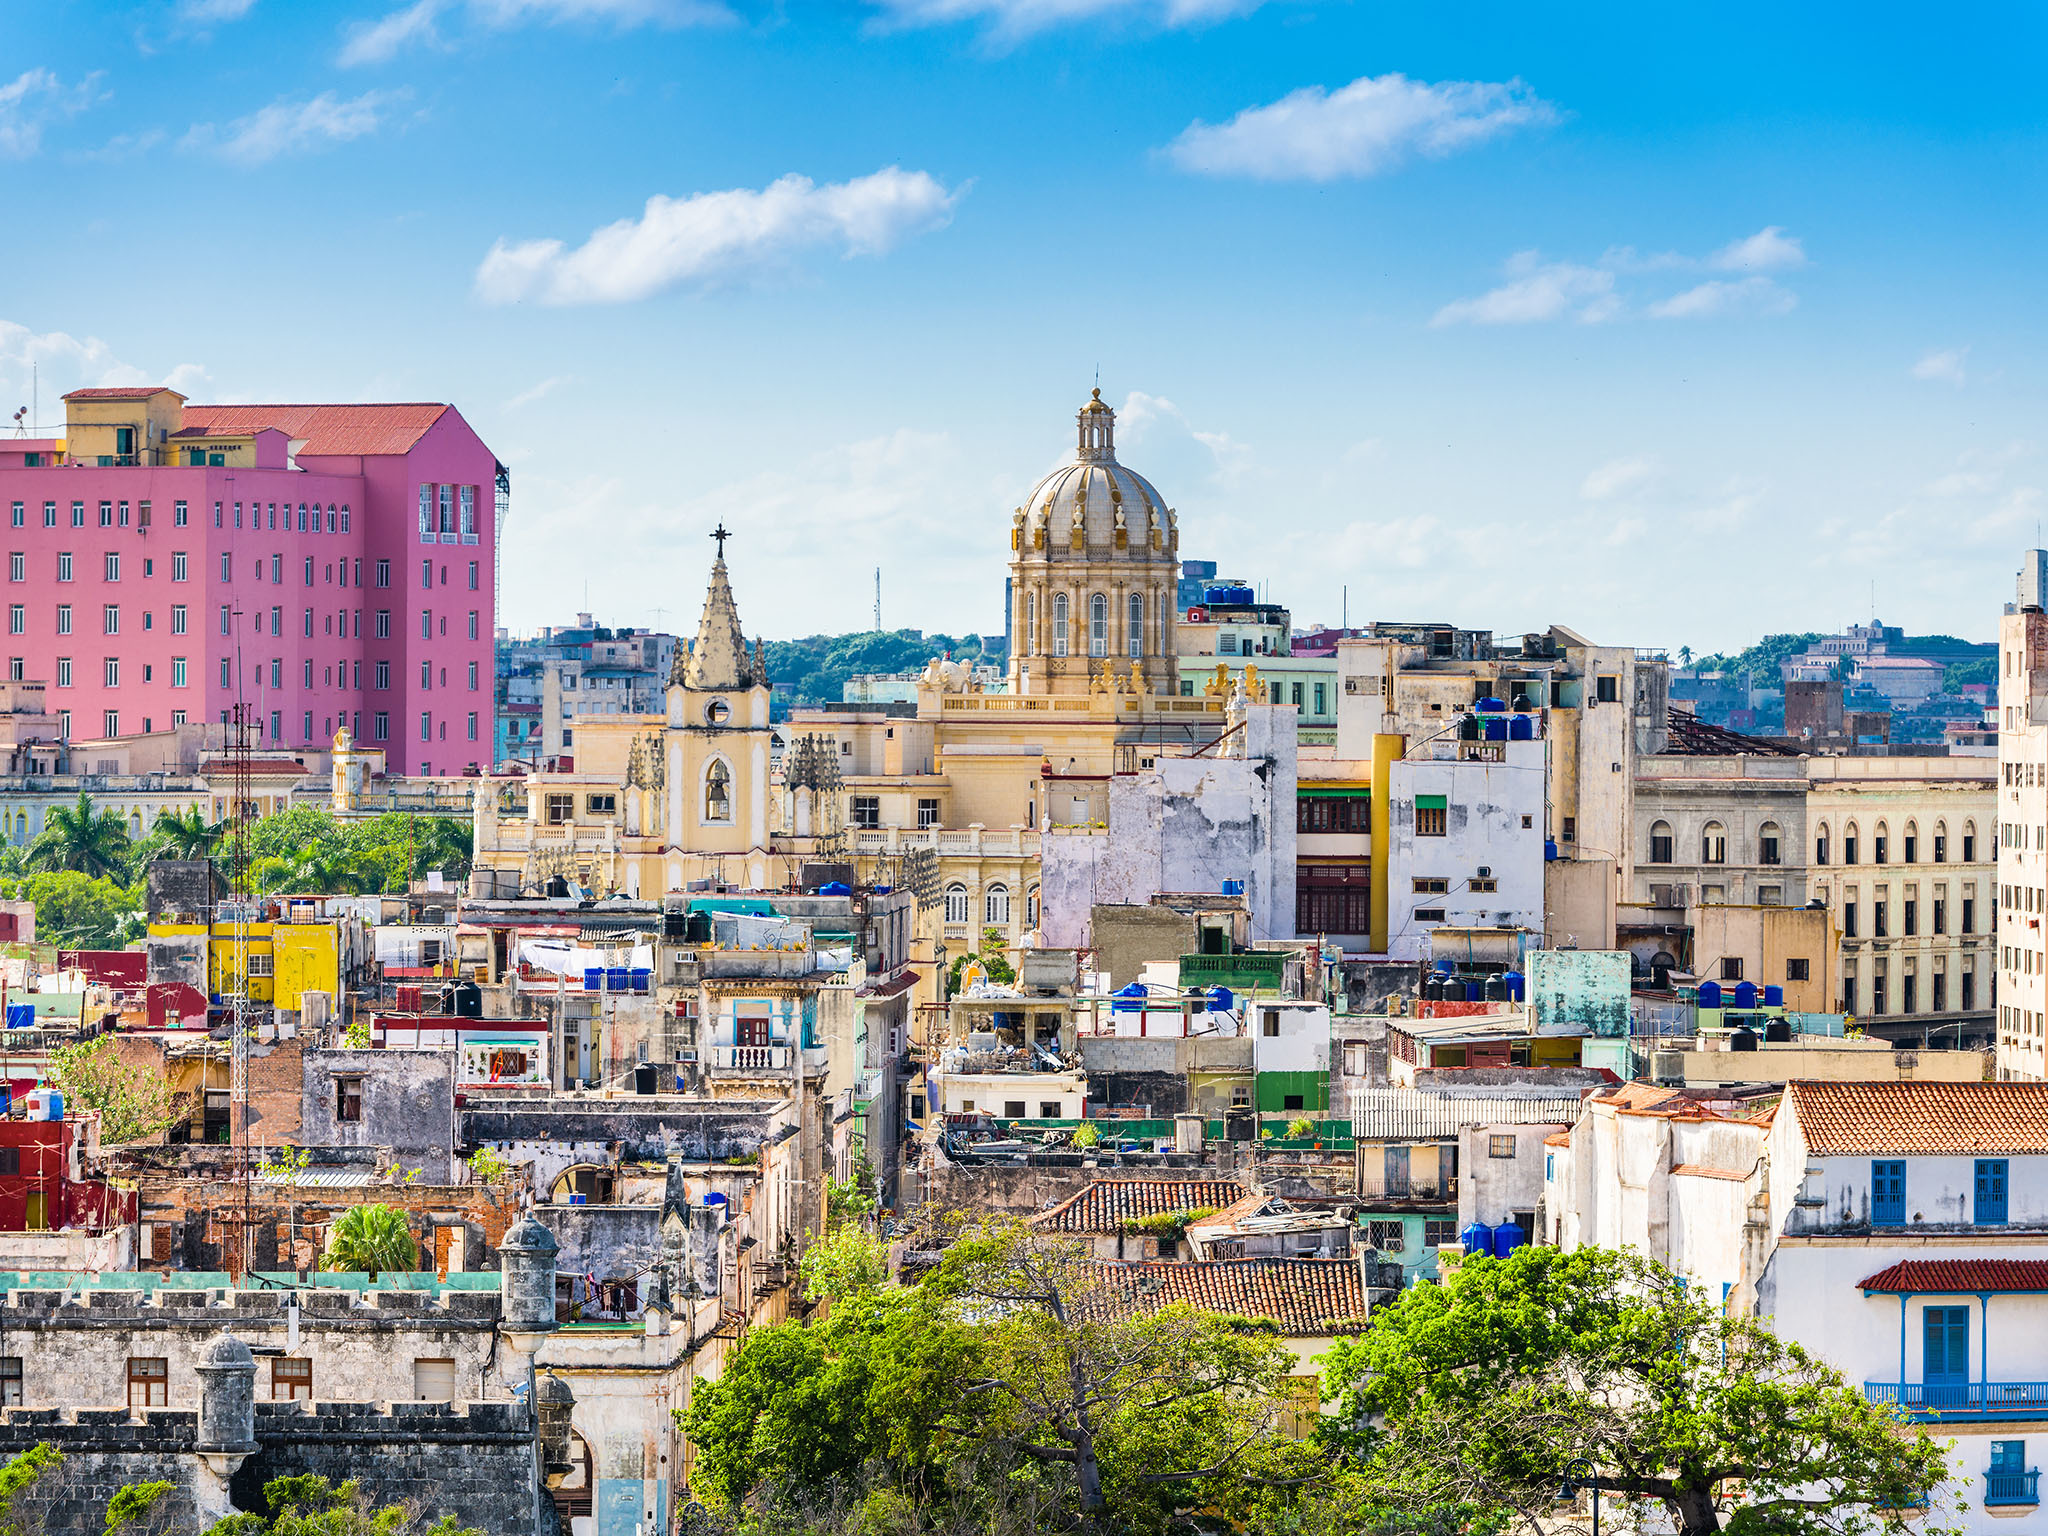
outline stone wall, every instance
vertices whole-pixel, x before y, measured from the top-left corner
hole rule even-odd
[[[497,1401],[461,1403],[256,1403],[255,1452],[245,1457],[222,1489],[196,1454],[198,1414],[179,1410],[11,1408],[0,1413],[0,1459],[48,1442],[63,1454],[61,1465],[38,1480],[23,1501],[23,1528],[60,1536],[101,1536],[108,1502],[122,1487],[158,1479],[174,1485],[151,1516],[154,1529],[200,1530],[227,1510],[261,1512],[263,1484],[277,1477],[313,1472],[337,1484],[355,1477],[375,1503],[411,1502],[430,1521],[445,1512],[494,1536],[554,1536],[540,1527],[534,1428],[524,1404]]]
[[[306,1052],[298,1140],[304,1145],[387,1148],[408,1170],[419,1167],[421,1179],[446,1184],[451,1178],[456,1054],[453,1050],[335,1049]],[[352,1078],[360,1083],[359,1119],[339,1119],[339,1081]]]

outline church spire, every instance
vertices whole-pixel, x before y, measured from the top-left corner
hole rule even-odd
[[[732,535],[721,524],[712,535],[718,546],[697,637],[686,653],[679,649],[669,681],[697,690],[716,690],[748,687],[757,680],[733,597],[723,554],[724,541]]]

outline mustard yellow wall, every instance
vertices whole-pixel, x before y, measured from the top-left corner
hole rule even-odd
[[[300,1009],[302,992],[322,992],[340,1000],[338,927],[332,924],[295,924],[277,926],[272,935],[274,1005],[287,1010]]]
[[[1369,942],[1374,953],[1386,953],[1388,941],[1389,889],[1388,868],[1391,845],[1390,816],[1390,766],[1405,753],[1405,738],[1397,734],[1376,734],[1373,739],[1372,794],[1373,857],[1370,868],[1370,901],[1371,905]]]

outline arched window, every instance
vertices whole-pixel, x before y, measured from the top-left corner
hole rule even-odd
[[[1108,599],[1103,593],[1094,593],[1089,600],[1089,653],[1091,657],[1102,658],[1108,656]]]
[[[984,923],[991,926],[1008,926],[1010,919],[1010,893],[1004,884],[994,884],[987,888],[984,899]]]
[[[1133,658],[1142,657],[1144,653],[1145,625],[1144,600],[1142,593],[1132,592],[1128,599],[1128,655]]]
[[[969,896],[965,884],[955,883],[948,886],[945,893],[945,921],[950,924],[966,924],[969,920]]]
[[[1918,863],[1918,839],[1917,822],[1910,820],[1905,825],[1903,837],[1903,862],[1909,864]]]
[[[1653,824],[1650,830],[1650,862],[1654,864],[1669,864],[1673,862],[1674,846],[1673,829],[1667,821],[1659,820]]]
[[[706,770],[704,782],[704,802],[703,821],[708,822],[730,822],[731,816],[730,773],[723,760],[714,760]]]
[[[1932,853],[1933,863],[1947,863],[1947,834],[1945,820],[1938,820],[1934,828]]]
[[[1777,865],[1782,863],[1780,829],[1776,823],[1767,821],[1759,828],[1759,863],[1766,865]]]
[[[1974,820],[1970,820],[1965,823],[1962,835],[1961,861],[1967,863],[1976,862],[1976,836]]]
[[[1872,841],[1873,864],[1882,865],[1888,862],[1888,828],[1886,822],[1880,821],[1875,828]]]
[[[1819,867],[1828,865],[1830,858],[1830,833],[1826,823],[1822,822],[1817,827],[1815,835],[1815,862]]]
[[[1702,832],[1701,854],[1702,862],[1709,864],[1725,864],[1727,860],[1727,836],[1725,827],[1717,821],[1708,821]]]
[[[1069,595],[1062,592],[1053,594],[1052,611],[1053,655],[1060,657],[1067,656],[1069,647]]]
[[[1025,915],[1026,926],[1034,929],[1038,927],[1040,919],[1040,888],[1035,885],[1027,888],[1025,899]]]
[[[1038,594],[1034,591],[1027,594],[1027,619],[1025,629],[1024,643],[1021,648],[1024,654],[1036,654],[1039,642],[1038,631]]]
[[[1855,865],[1858,861],[1858,826],[1853,820],[1845,824],[1842,835],[1842,864],[1847,865]]]

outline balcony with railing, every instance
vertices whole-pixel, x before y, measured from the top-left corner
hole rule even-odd
[[[1988,1507],[2024,1507],[2036,1506],[2040,1503],[2038,1491],[2040,1472],[2036,1467],[2013,1470],[1994,1470],[1986,1473],[1984,1504]]]
[[[1183,988],[1223,986],[1239,992],[1277,991],[1284,985],[1288,955],[1279,951],[1252,951],[1233,954],[1184,954],[1179,960],[1179,981]]]
[[[1873,1403],[1897,1407],[1912,1418],[1938,1418],[1944,1421],[1971,1418],[2034,1417],[2048,1411],[2048,1381],[1977,1381],[1963,1382],[1864,1382],[1865,1397]]]
[[[764,1071],[787,1072],[789,1068],[789,1048],[785,1045],[734,1045],[713,1047],[711,1053],[711,1067],[719,1071]]]

